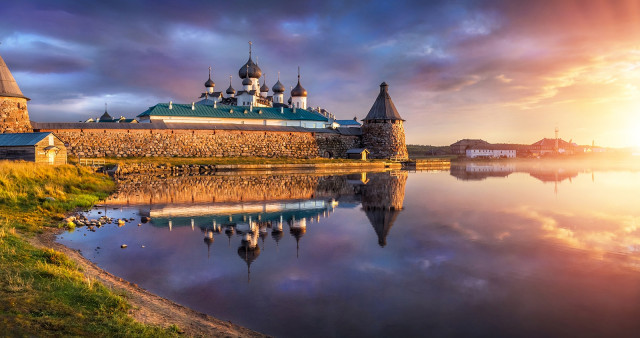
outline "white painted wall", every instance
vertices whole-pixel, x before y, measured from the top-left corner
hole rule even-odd
[[[306,109],[307,107],[307,97],[292,97],[292,106],[296,108],[302,109]]]
[[[499,150],[501,149],[496,150],[492,149],[466,149],[466,157],[473,158],[483,158],[481,157],[490,158],[498,158],[502,157],[511,158],[516,158],[516,150]]]
[[[255,105],[255,97],[252,95],[247,93],[243,93],[243,94],[237,96],[237,105],[240,106],[246,106]]]
[[[150,121],[148,116],[144,116],[139,119],[144,122],[163,121],[166,123],[195,123],[218,124],[244,124],[259,125],[282,126],[300,126],[308,128],[325,128],[325,124],[323,122],[315,121],[308,121],[304,120],[300,121],[265,119],[243,119],[242,117],[236,118],[217,118],[195,117],[169,116],[153,116]],[[240,116],[245,115],[241,110],[236,113]]]

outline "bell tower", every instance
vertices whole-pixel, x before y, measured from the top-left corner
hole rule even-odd
[[[0,133],[17,133],[32,132],[32,128],[29,119],[27,108],[27,102],[29,99],[23,95],[11,73],[1,56],[0,57]]]

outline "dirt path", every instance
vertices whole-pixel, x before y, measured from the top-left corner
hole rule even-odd
[[[189,336],[224,337],[268,337],[259,333],[228,322],[222,321],[205,314],[200,313],[153,294],[139,287],[100,268],[76,251],[54,241],[59,230],[49,229],[44,229],[44,233],[28,240],[33,246],[51,248],[63,252],[80,266],[84,274],[89,278],[99,281],[107,287],[115,291],[124,292],[132,308],[129,314],[136,320],[146,324],[164,327],[175,324]]]

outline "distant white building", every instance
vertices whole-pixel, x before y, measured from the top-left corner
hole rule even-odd
[[[506,145],[499,145],[488,144],[484,145],[478,145],[469,147],[466,151],[466,157],[471,158],[516,158],[516,151],[515,147],[511,147]]]

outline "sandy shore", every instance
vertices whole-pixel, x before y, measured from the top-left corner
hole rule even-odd
[[[139,287],[100,268],[84,257],[77,251],[55,242],[55,238],[62,230],[45,228],[43,233],[27,240],[33,245],[40,248],[51,248],[62,252],[79,265],[87,278],[98,281],[113,291],[125,294],[132,307],[129,314],[137,321],[150,325],[165,327],[175,324],[188,336],[223,337],[268,337],[262,334],[228,322],[222,321],[210,316],[193,310],[151,293]]]

